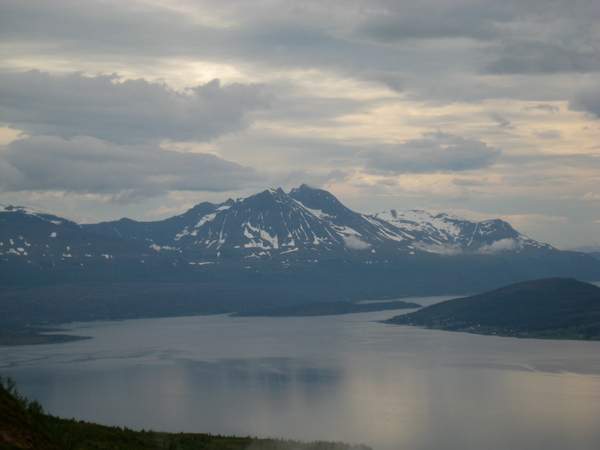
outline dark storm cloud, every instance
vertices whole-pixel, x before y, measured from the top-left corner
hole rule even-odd
[[[115,199],[125,201],[161,195],[171,190],[198,191],[220,191],[236,189],[258,178],[254,170],[209,154],[187,153],[166,150],[152,145],[120,145],[89,137],[76,137],[69,140],[52,136],[38,136],[14,141],[5,149],[0,152],[0,188],[8,192],[33,190],[60,191],[82,194],[96,194],[113,195]]]
[[[181,141],[208,141],[224,134],[240,130],[247,126],[246,112],[267,106],[268,99],[262,86],[235,84],[221,87],[219,79],[181,92],[173,90],[165,83],[142,80],[121,80],[117,75],[102,75],[87,77],[80,73],[58,76],[33,70],[23,73],[0,73],[0,120],[13,128],[23,130],[32,135],[50,135],[68,138],[81,135],[90,136],[113,142],[130,144],[154,142],[166,139]]]
[[[476,139],[469,139],[458,136],[440,132],[426,133],[422,139],[413,139],[399,145],[391,146],[381,146],[363,151],[358,155],[366,160],[366,168],[378,171],[396,173],[420,173],[455,172],[485,168],[492,165],[501,152]]]

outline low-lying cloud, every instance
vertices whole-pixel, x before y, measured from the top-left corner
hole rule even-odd
[[[415,243],[414,245],[417,249],[431,253],[451,256],[466,253],[473,252],[473,250],[466,250],[462,248],[457,244],[437,244]],[[510,238],[505,238],[480,247],[474,251],[475,253],[490,254],[504,251],[515,250],[518,246],[517,240]]]
[[[430,244],[415,242],[414,247],[425,252],[434,253],[442,255],[455,255],[463,253],[463,251],[458,244]]]
[[[352,250],[365,250],[370,248],[370,245],[362,240],[356,236],[352,235],[348,236],[343,236],[344,244],[345,242],[345,247]]]
[[[365,159],[367,168],[385,172],[399,173],[418,173],[457,172],[485,168],[491,166],[502,151],[491,147],[479,140],[466,138],[442,132],[424,133],[423,138],[410,140],[398,145],[381,146],[365,150],[358,155]]]
[[[488,245],[484,245],[477,250],[478,253],[482,253],[486,254],[499,252],[503,251],[514,250],[517,248],[518,244],[516,240],[511,238],[501,239],[502,240],[495,241]]]

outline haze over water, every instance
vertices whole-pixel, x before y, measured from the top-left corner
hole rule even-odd
[[[78,323],[72,326],[74,334],[92,336],[91,340],[56,345],[9,347],[0,349],[0,373],[15,378],[22,394],[39,400],[46,410],[56,415],[137,429],[180,431],[364,443],[378,450],[424,449],[600,449],[600,342],[524,340],[481,336],[385,325],[376,321],[394,316],[394,312],[373,313],[309,318],[233,318],[225,316],[189,317],[112,322]],[[424,305],[442,299],[414,299]]]

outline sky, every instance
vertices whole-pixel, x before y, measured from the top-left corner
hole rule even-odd
[[[165,219],[204,201],[219,203],[280,186],[287,191],[304,183],[330,191],[349,208],[365,214],[416,209],[454,214],[471,220],[504,219],[526,236],[562,249],[600,244],[600,3],[596,0],[428,0],[422,1],[346,0],[170,0],[0,0],[0,204],[31,207],[86,224],[126,217],[144,221]]]

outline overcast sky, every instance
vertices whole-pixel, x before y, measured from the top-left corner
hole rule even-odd
[[[138,220],[156,220],[179,214],[197,203],[244,197],[271,187],[288,190],[303,183],[329,190],[351,209],[369,214],[387,210],[423,209],[432,213],[447,212],[471,219],[503,218],[528,237],[563,248],[600,243],[600,3],[596,0],[501,1],[471,0],[384,1],[380,0],[237,0],[51,0],[0,0],[0,204],[28,206],[85,223],[129,217]]]

